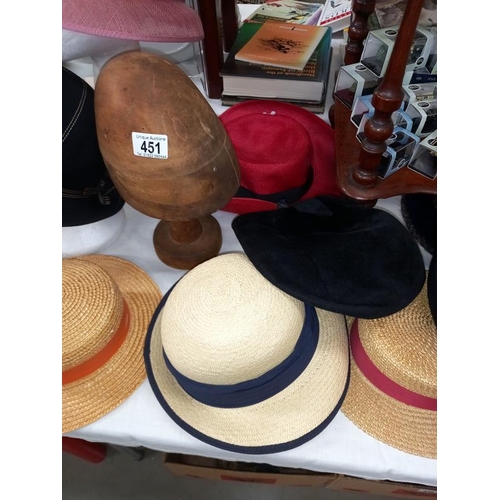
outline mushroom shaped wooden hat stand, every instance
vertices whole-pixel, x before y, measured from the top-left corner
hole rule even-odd
[[[153,241],[156,254],[163,263],[178,269],[189,269],[219,254],[222,242],[222,235],[219,223],[211,214],[223,207],[237,191],[240,181],[240,170],[235,151],[222,123],[198,88],[179,67],[156,54],[135,50],[115,55],[102,68],[96,81],[94,103],[99,147],[110,175],[117,189],[126,202],[141,213],[160,220],[154,231]]]

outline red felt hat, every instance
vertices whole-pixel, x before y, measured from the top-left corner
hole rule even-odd
[[[241,214],[260,211],[268,211],[321,195],[341,196],[341,192],[335,181],[335,132],[327,123],[313,113],[298,106],[284,102],[268,100],[253,100],[234,105],[219,116],[231,140],[237,155],[241,171],[240,188],[233,198],[222,210]]]
[[[192,42],[202,40],[204,36],[202,24],[197,12],[186,4],[184,0],[62,0],[62,27],[67,30],[105,37],[129,40],[170,43],[175,42]]]

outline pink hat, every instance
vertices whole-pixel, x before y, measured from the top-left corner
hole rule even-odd
[[[176,42],[192,42],[204,39],[204,33],[201,21],[195,10],[187,6],[184,0],[62,0],[62,27],[67,30],[106,37],[132,40],[169,43]]]
[[[342,196],[336,181],[335,168],[336,155],[335,146],[335,132],[326,122],[311,112],[298,106],[280,101],[256,99],[235,104],[219,116],[234,147],[240,166],[241,174],[240,187],[235,195],[222,210],[242,214],[253,212],[275,210],[281,205],[288,205],[322,195],[329,196]]]

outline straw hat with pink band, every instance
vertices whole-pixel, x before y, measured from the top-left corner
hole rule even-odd
[[[66,433],[94,422],[118,406],[137,389],[146,377],[142,356],[143,345],[149,321],[161,297],[161,292],[153,280],[139,266],[121,258],[103,255],[90,255],[62,260],[62,432]]]
[[[409,306],[394,314],[373,320],[357,319],[350,321],[351,379],[347,395],[341,410],[355,425],[376,439],[407,453],[429,458],[437,458],[437,330],[431,314],[427,294],[427,286],[424,286],[419,294]]]

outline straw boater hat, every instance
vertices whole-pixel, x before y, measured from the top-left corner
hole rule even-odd
[[[437,331],[430,312],[427,296],[427,286],[407,308],[387,317],[371,320],[355,319],[352,324],[350,337],[351,353],[351,377],[349,389],[341,411],[357,426],[365,432],[380,441],[407,453],[429,458],[437,457]]]
[[[175,422],[190,434],[205,442],[223,449],[250,454],[279,452],[298,446],[320,433],[337,413],[347,390],[349,374],[349,361],[346,322],[344,316],[311,307],[279,290],[262,276],[243,253],[230,253],[217,256],[199,265],[184,275],[164,297],[153,316],[148,332],[144,351],[147,374],[154,393],[162,407]]]
[[[62,432],[66,433],[94,422],[118,406],[137,389],[146,377],[142,354],[147,326],[162,294],[152,279],[138,266],[121,258],[103,255],[90,255],[62,260]]]

